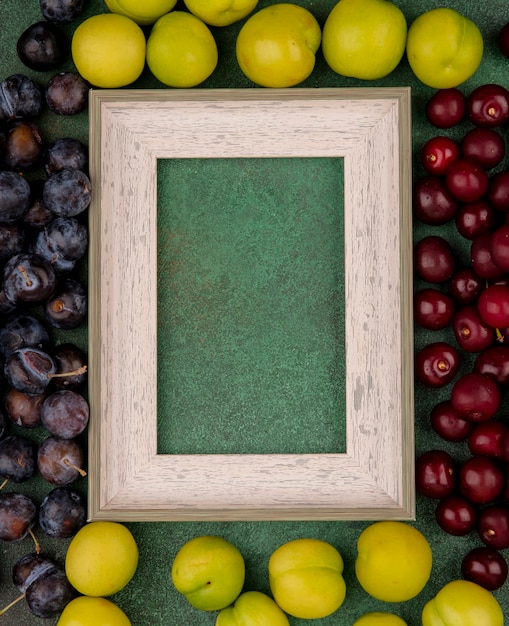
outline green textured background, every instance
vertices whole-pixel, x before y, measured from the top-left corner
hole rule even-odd
[[[292,626],[317,625],[350,626],[361,613],[371,610],[395,611],[412,626],[420,625],[420,613],[425,602],[447,582],[460,576],[460,559],[470,548],[481,545],[478,537],[453,538],[440,531],[434,521],[434,503],[418,497],[416,525],[428,538],[434,553],[432,579],[418,597],[406,603],[390,605],[371,599],[356,582],[354,572],[357,538],[367,523],[353,522],[318,522],[173,523],[129,524],[140,548],[140,565],[132,582],[113,598],[128,614],[134,626],[213,626],[216,617],[193,609],[174,590],[169,580],[172,559],[182,544],[196,535],[211,533],[222,535],[237,545],[245,556],[247,571],[245,588],[268,592],[267,561],[273,550],[290,539],[306,536],[324,539],[337,547],[344,556],[347,593],[345,603],[336,614],[326,619],[311,621],[290,619]],[[509,8],[505,0],[486,2],[450,0],[449,5],[474,20],[483,32],[486,48],[481,68],[462,88],[466,93],[477,85],[488,82],[499,82],[508,87],[509,62],[499,55],[496,45],[496,36],[501,26],[509,20]],[[424,120],[423,105],[434,91],[416,82],[404,58],[394,73],[382,80],[366,83],[338,76],[328,69],[319,51],[315,72],[301,87],[412,86],[412,99],[414,159],[426,139],[438,133]],[[17,59],[15,46],[19,33],[41,17],[38,0],[0,0],[0,57],[1,79],[15,72],[23,72],[35,78],[42,84],[51,74],[38,74],[28,70]],[[213,88],[244,88],[253,86],[240,72],[234,56],[234,41],[242,22],[224,29],[212,29],[219,48],[219,62],[216,72],[201,86]],[[430,430],[428,418],[431,407],[448,396],[449,388],[431,392],[416,385],[416,453],[432,447],[443,447],[460,459],[468,454],[465,445],[446,445]],[[65,135],[88,141],[87,113],[71,118],[62,118],[46,112],[39,123],[47,142]],[[27,539],[14,545],[0,544],[0,604],[6,604],[17,595],[9,577],[11,568],[16,559],[32,549],[31,542]],[[57,620],[41,620],[32,616],[21,602],[3,618],[3,623],[10,626],[53,625]],[[396,0],[410,23],[422,12],[444,4],[438,0],[416,1]],[[322,25],[336,0],[301,0],[297,2],[310,9]],[[338,314],[338,295],[329,281],[341,263],[340,253],[336,251],[333,271],[330,266],[324,288],[331,289],[332,305],[327,309],[332,317]],[[44,551],[63,563],[67,542],[42,538]],[[49,488],[39,477],[19,488],[40,502]],[[452,225],[433,230],[450,238],[459,255],[467,260],[467,246],[455,233]],[[326,396],[332,405],[323,404],[325,422],[327,410],[333,412],[341,405],[341,390],[336,384],[329,388]],[[77,23],[91,15],[105,10],[102,0],[88,0],[85,11]],[[161,84],[146,71],[133,87],[162,88]],[[86,347],[87,341],[86,330],[66,333],[65,338]],[[508,583],[496,595],[503,607],[505,615],[509,615]],[[327,354],[332,355],[330,318],[322,328]],[[207,430],[207,443],[221,449],[224,431],[218,430],[218,440],[214,441],[214,428]],[[321,212],[335,229],[339,224],[339,217],[323,206]],[[416,348],[431,340],[430,334],[417,330],[415,340]],[[281,415],[273,432],[281,433],[290,428]],[[246,415],[251,411],[250,396],[237,396],[238,402],[245,402]],[[298,288],[307,296],[307,277],[299,276]],[[430,231],[415,223],[415,239],[419,238]],[[253,428],[254,445],[266,446]],[[161,434],[159,446],[173,445]],[[75,485],[85,493],[86,479]],[[328,440],[319,444],[327,448],[337,446]],[[448,134],[452,136],[465,131],[466,125]],[[266,183],[265,174],[259,171],[260,186]],[[315,289],[313,296],[318,300],[325,293]],[[33,432],[29,435],[40,440],[44,432]],[[171,405],[181,411],[188,409],[181,403]],[[450,332],[443,332],[439,337],[452,340]],[[202,445],[205,441],[198,436],[193,444]],[[260,0],[259,9],[273,2]],[[422,174],[416,159],[415,176]],[[333,248],[336,240],[334,235],[327,243]],[[307,174],[307,164],[302,163],[302,173]],[[331,431],[325,430],[322,436],[327,440]],[[61,69],[73,69],[70,61]],[[180,437],[178,445],[185,445],[185,438]],[[471,366],[466,360],[462,369],[466,370]],[[240,424],[232,422],[231,427],[238,430]],[[320,264],[325,257],[319,256],[315,261]],[[75,24],[65,29],[71,34]],[[288,174],[299,178],[294,170]],[[311,439],[305,447],[315,445]],[[318,346],[312,343],[310,353]],[[293,191],[285,186],[285,194]],[[257,352],[251,343],[252,355]],[[64,340],[56,334],[55,341]],[[301,444],[295,440],[295,450]]]

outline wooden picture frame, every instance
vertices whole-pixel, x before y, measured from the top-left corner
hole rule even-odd
[[[89,445],[89,518],[123,521],[208,520],[336,520],[415,519],[414,456],[410,88],[350,89],[294,89],[282,90],[247,89],[141,90],[92,90],[90,96],[90,172],[93,188],[90,223],[89,395],[91,410]],[[346,452],[334,454],[237,454],[157,455],[157,158],[270,157],[343,157],[344,163],[346,394]]]

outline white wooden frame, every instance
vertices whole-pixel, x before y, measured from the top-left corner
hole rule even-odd
[[[413,519],[415,515],[414,470],[410,94],[408,87],[383,89],[109,90],[90,91],[90,172],[94,190],[90,214],[90,284],[89,353],[90,391],[89,518],[123,521],[170,520]],[[344,157],[346,390],[346,452],[334,454],[157,455],[157,285],[157,158],[192,158],[265,157]]]

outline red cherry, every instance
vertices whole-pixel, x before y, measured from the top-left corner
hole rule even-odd
[[[500,29],[497,40],[499,49],[501,53],[504,57],[509,58],[509,21]]]
[[[457,442],[466,440],[474,426],[472,422],[465,420],[459,416],[452,406],[450,400],[443,400],[434,406],[430,414],[430,424],[433,429],[442,439],[453,442]]]
[[[490,177],[486,198],[494,208],[505,213],[509,211],[509,170],[501,170]]]
[[[508,576],[508,565],[502,554],[497,550],[487,546],[471,549],[463,559],[461,566],[462,575],[464,579],[477,584],[490,591],[493,591],[503,586]]]
[[[478,519],[477,527],[480,538],[486,545],[499,550],[509,548],[509,507],[502,505],[491,505],[480,512]]]
[[[441,529],[450,534],[456,536],[464,536],[473,531],[476,526],[477,520],[477,511],[475,506],[467,499],[455,494],[453,494],[439,501],[435,511],[436,520]]]
[[[501,284],[494,284],[489,286],[483,291],[479,297],[477,305],[480,316],[484,322],[493,328],[505,328],[509,326],[509,286]]]
[[[421,151],[421,158],[424,169],[430,174],[440,176],[444,174],[452,163],[460,157],[460,149],[457,143],[447,136],[437,136],[428,140],[423,147]]]
[[[509,223],[506,223],[493,231],[491,239],[490,249],[493,262],[505,272],[509,272]]]
[[[474,372],[470,372],[461,376],[454,384],[452,388],[450,398],[452,406],[462,418],[474,422],[478,422],[485,421],[493,417],[499,409],[501,401],[501,396],[499,388],[496,382],[487,376]]]
[[[434,342],[424,347],[417,352],[415,360],[415,370],[416,378],[424,385],[428,387],[435,388],[443,387],[451,382],[458,372],[460,363],[460,357],[458,351],[451,345],[446,342]]]
[[[420,326],[429,330],[438,330],[447,326],[451,321],[453,317],[455,309],[454,303],[448,295],[432,288],[426,288],[417,292],[414,297],[414,320]]]
[[[461,149],[462,155],[475,161],[484,169],[490,169],[496,166],[503,160],[505,153],[505,142],[501,135],[495,130],[491,128],[487,128],[477,127],[466,133],[461,142]]]
[[[494,381],[500,385],[506,385],[509,381],[509,346],[496,344],[485,350],[478,355],[474,363],[474,371],[491,377]]]
[[[415,182],[413,188],[413,210],[415,217],[425,224],[432,225],[441,225],[446,223],[452,219],[455,215],[459,205],[458,201],[453,197],[443,181],[437,176],[427,176]]]
[[[464,157],[453,162],[448,169],[445,175],[446,186],[454,197],[463,202],[473,202],[478,200],[488,191],[489,179],[485,171],[480,167],[476,161]]]
[[[498,84],[485,84],[478,87],[471,92],[467,99],[467,110],[470,120],[477,126],[487,126],[492,127],[502,125],[509,120],[509,91],[504,87]]]
[[[456,88],[450,88],[448,89],[439,89],[430,97],[425,106],[425,113],[429,122],[436,127],[445,129],[450,128],[458,124],[463,120],[466,110],[466,98],[460,90]]]
[[[455,257],[451,247],[446,239],[437,235],[429,235],[417,242],[414,249],[414,268],[417,275],[424,280],[433,283],[438,283],[447,281],[454,274],[455,264]]]
[[[486,349],[492,345],[495,338],[495,330],[484,322],[479,313],[478,308],[474,303],[470,305],[466,305],[458,310],[453,319],[453,332],[460,348],[468,352],[480,352]]]
[[[461,495],[474,504],[486,504],[491,502],[500,496],[504,488],[504,473],[497,461],[489,457],[481,456],[473,456],[462,463],[459,472],[459,487]]]
[[[483,455],[492,457],[500,460],[504,460],[504,438],[507,432],[509,432],[507,427],[503,423],[493,420],[487,421],[476,424],[470,433],[468,439],[468,447],[472,455]]]
[[[482,279],[477,275],[471,267],[465,267],[457,270],[451,278],[448,287],[449,292],[454,301],[459,304],[470,304],[476,301],[484,286]]]
[[[465,238],[471,240],[475,239],[480,234],[491,231],[495,225],[496,211],[485,199],[480,200],[462,205],[457,211],[455,217],[455,224],[458,231]]]
[[[419,493],[429,498],[443,498],[451,494],[455,486],[455,480],[454,463],[450,454],[442,450],[430,450],[420,455],[416,462],[416,488]]]
[[[479,235],[472,241],[471,248],[471,260],[472,268],[479,277],[488,280],[498,280],[504,276],[504,272],[493,260],[491,252],[491,243],[493,232],[486,232]]]

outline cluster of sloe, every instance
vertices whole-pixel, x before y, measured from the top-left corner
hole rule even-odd
[[[0,390],[2,401],[0,408],[0,541],[10,543],[32,536],[35,548],[16,562],[12,572],[12,581],[22,595],[0,611],[0,615],[23,597],[33,615],[45,618],[57,616],[76,594],[60,565],[44,553],[35,526],[45,536],[56,539],[70,539],[86,522],[86,501],[73,482],[85,475],[85,434],[89,418],[89,406],[86,398],[87,354],[75,343],[65,338],[65,331],[82,327],[87,321],[87,293],[83,277],[83,263],[88,247],[87,210],[91,200],[91,186],[88,174],[88,147],[76,138],[64,137],[51,142],[45,140],[37,122],[46,108],[59,116],[81,113],[87,106],[88,86],[78,74],[59,72],[43,87],[27,75],[19,73],[6,77],[0,84]],[[75,19],[83,8],[84,0],[39,0],[43,19],[23,32],[16,45],[19,58],[32,71],[46,71],[58,68],[69,52],[68,40],[58,27]],[[48,483],[48,490],[39,503],[21,487],[36,474]]]

